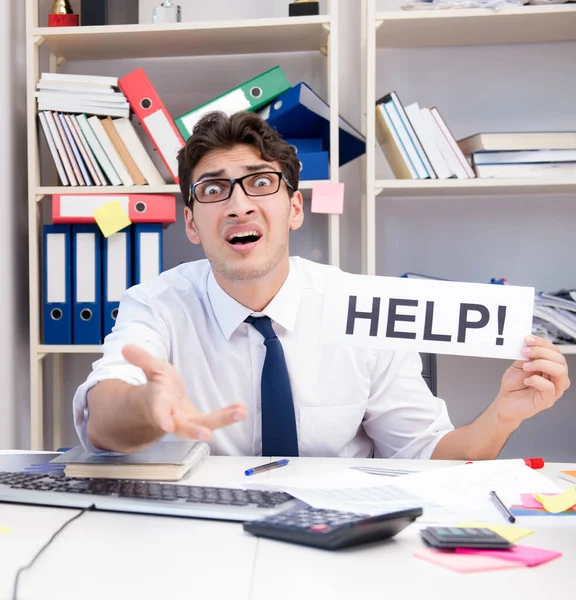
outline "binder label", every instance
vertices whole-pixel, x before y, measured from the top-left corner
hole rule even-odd
[[[181,142],[174,131],[166,115],[160,109],[144,118],[144,123],[149,130],[154,141],[167,163],[172,175],[177,176],[178,171],[177,154],[182,146]]]
[[[529,287],[468,283],[421,279],[411,279],[357,275],[337,272],[327,282],[323,309],[322,342],[380,349],[390,349],[470,356],[515,359],[524,359],[521,353],[525,336],[531,333],[534,301],[534,289]]]
[[[66,303],[66,280],[65,276],[67,267],[66,262],[66,234],[61,234],[52,233],[46,237],[46,248],[47,264],[49,268],[46,284],[46,297],[45,302],[50,303]]]

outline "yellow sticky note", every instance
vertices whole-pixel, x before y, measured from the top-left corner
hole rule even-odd
[[[518,540],[523,538],[533,533],[533,530],[518,527],[514,525],[497,525],[478,522],[468,522],[466,523],[462,523],[458,526],[465,527],[480,527],[489,529],[498,534],[513,544]]]
[[[540,502],[546,511],[553,513],[560,513],[566,511],[576,505],[576,486],[569,488],[563,492],[554,496],[549,496],[541,494],[534,494],[534,498]]]
[[[131,220],[118,200],[114,200],[100,207],[93,212],[93,216],[101,231],[104,237],[108,237],[131,224]]]
[[[11,529],[7,527],[0,525],[0,534],[3,533],[10,533],[11,531]]]

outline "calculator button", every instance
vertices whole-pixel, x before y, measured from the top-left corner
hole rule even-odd
[[[330,530],[330,525],[326,523],[317,523],[315,524],[314,524],[309,527],[310,531],[321,533],[326,532]]]

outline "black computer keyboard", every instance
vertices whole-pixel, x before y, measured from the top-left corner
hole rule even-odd
[[[94,503],[97,509],[197,517],[237,520],[258,518],[290,508],[294,499],[288,494],[281,492],[159,483],[146,481],[91,478],[69,478],[60,473],[41,474],[19,473],[2,473],[0,475],[0,501],[21,503],[64,506],[81,506]],[[80,500],[75,501],[74,496]]]

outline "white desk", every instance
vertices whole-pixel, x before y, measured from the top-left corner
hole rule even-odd
[[[468,600],[539,599],[556,594],[571,595],[576,587],[576,522],[569,528],[554,526],[555,518],[548,518],[550,528],[540,528],[520,543],[563,551],[564,557],[537,567],[463,575],[412,557],[414,551],[423,547],[415,526],[411,526],[389,541],[333,552],[256,538],[243,532],[240,524],[188,519],[91,512],[84,515],[58,536],[30,571],[22,574],[19,600],[144,600],[151,599],[254,600],[395,599],[430,598]],[[76,510],[19,506],[0,504],[0,524],[11,529],[11,533],[0,533],[0,600],[10,600],[15,572],[32,557],[58,527],[75,514]],[[445,461],[384,461],[360,459],[318,459],[303,458],[292,460],[288,467],[257,475],[261,478],[326,472],[327,468],[382,463],[392,467],[420,470],[453,464]],[[259,458],[211,457],[195,471],[193,483],[203,485],[225,485],[243,478],[243,470],[262,462]],[[544,473],[555,479],[559,470],[573,465],[550,464],[545,467]]]

